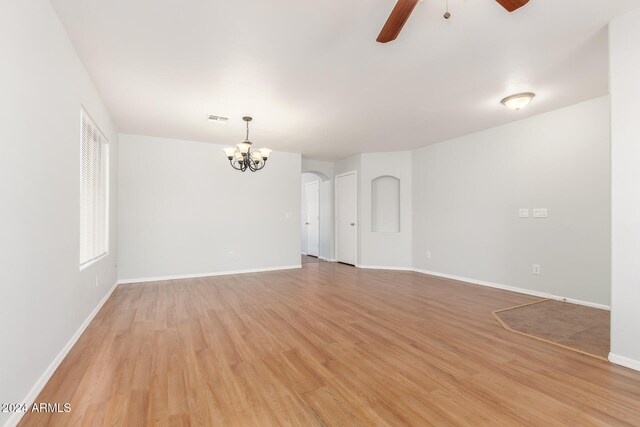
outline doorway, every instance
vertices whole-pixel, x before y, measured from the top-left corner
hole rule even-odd
[[[306,232],[306,249],[304,253],[309,256],[318,257],[320,248],[320,226],[319,222],[320,216],[320,199],[319,190],[320,180],[305,183],[305,196],[306,210],[305,227],[303,231]]]
[[[316,262],[321,259],[329,259],[331,255],[327,253],[327,246],[330,242],[332,230],[332,225],[326,221],[334,215],[328,215],[328,209],[333,209],[332,204],[328,198],[331,195],[327,193],[330,183],[327,177],[320,173],[311,171],[302,173],[301,178],[301,244],[302,264],[307,263],[315,260]]]
[[[343,263],[353,265],[357,265],[357,226],[356,222],[357,216],[357,173],[354,171],[336,176],[336,221],[335,225],[336,233],[336,261]]]

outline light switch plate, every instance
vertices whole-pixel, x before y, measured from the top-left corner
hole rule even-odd
[[[548,209],[544,208],[535,208],[533,211],[533,217],[536,218],[547,218],[548,216]]]
[[[527,208],[520,208],[519,211],[519,217],[522,218],[528,218],[529,216],[529,209]]]

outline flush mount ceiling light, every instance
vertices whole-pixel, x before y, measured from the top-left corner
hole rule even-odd
[[[529,92],[525,93],[521,93],[512,95],[505,98],[500,101],[506,107],[513,110],[518,111],[528,105],[532,101],[536,94]]]
[[[252,121],[252,117],[243,117],[243,119],[246,123],[246,140],[235,147],[228,147],[223,149],[224,152],[233,168],[242,172],[249,170],[253,172],[263,169],[272,150],[265,148],[261,148],[260,150],[252,151],[252,142],[249,141],[249,122]]]

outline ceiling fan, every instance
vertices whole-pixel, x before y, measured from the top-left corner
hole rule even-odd
[[[398,1],[377,38],[377,42],[382,43],[386,43],[396,39],[409,17],[420,0],[398,0]],[[495,0],[509,12],[512,12],[527,4],[529,0]]]

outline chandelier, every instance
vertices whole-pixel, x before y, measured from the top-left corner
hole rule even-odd
[[[243,117],[243,119],[246,123],[246,140],[235,147],[228,147],[223,149],[224,152],[233,168],[243,172],[249,170],[253,172],[263,169],[272,150],[265,148],[261,148],[260,150],[252,151],[252,142],[249,141],[249,122],[252,121],[252,117]]]

